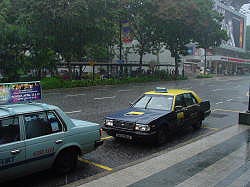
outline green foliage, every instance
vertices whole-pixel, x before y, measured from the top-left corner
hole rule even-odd
[[[250,25],[247,26],[246,37],[246,50],[250,51]]]
[[[85,80],[65,80],[58,78],[55,77],[51,78],[45,78],[41,80],[41,82],[43,89],[48,89],[65,88],[82,87],[86,87],[100,85],[111,85],[122,84],[135,83],[139,83],[157,81],[167,81],[172,80],[175,78],[170,76],[164,71],[160,71],[162,72],[159,72],[154,75],[143,76],[135,77],[131,77],[119,79],[106,79],[102,80],[98,79],[92,80],[87,79]],[[187,78],[188,77],[183,77],[179,76],[178,75],[177,80],[186,80]]]
[[[198,75],[195,77],[199,79],[206,78],[213,78],[213,75],[209,74],[205,74],[207,75]]]
[[[120,31],[121,21],[127,20],[132,30],[132,33],[137,42],[134,46],[134,50],[140,57],[140,66],[142,63],[144,54],[149,53],[158,54],[163,45],[171,51],[172,55],[176,60],[176,72],[178,72],[178,63],[179,55],[185,53],[185,45],[191,41],[198,42],[201,47],[207,48],[211,46],[218,46],[221,42],[221,40],[226,39],[226,34],[221,28],[220,22],[222,18],[212,8],[213,5],[210,0],[184,0],[180,1],[174,0],[128,0],[126,1],[120,0],[13,0],[0,0],[0,55],[1,73],[7,75],[10,81],[15,81],[22,77],[30,70],[34,70],[38,80],[42,75],[42,70],[47,69],[52,75],[55,73],[56,65],[59,61],[69,62],[74,61],[82,61],[83,59],[112,59],[114,55],[113,48],[119,45]],[[64,84],[81,84],[76,82]],[[130,52],[128,49],[124,54]],[[71,72],[70,65],[69,72]]]

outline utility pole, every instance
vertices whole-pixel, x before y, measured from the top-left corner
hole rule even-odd
[[[204,48],[204,58],[205,56],[204,63],[204,75],[206,75],[206,71],[207,67],[206,68],[207,64],[207,50],[208,49]]]
[[[120,1],[120,8],[119,23],[119,59],[120,67],[120,71],[119,75],[121,72],[121,74],[123,73],[122,60],[122,23],[121,16],[122,12],[121,14],[122,8],[122,4],[121,0]]]
[[[250,87],[249,85],[249,90],[248,94],[249,100],[248,107],[248,111],[246,112],[250,113]]]

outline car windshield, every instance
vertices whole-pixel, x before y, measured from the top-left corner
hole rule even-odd
[[[166,110],[171,110],[173,102],[173,96],[169,96],[161,95],[162,96],[154,95],[145,95],[139,99],[134,105],[133,107],[138,108],[149,109]]]

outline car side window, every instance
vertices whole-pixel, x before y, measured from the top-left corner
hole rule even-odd
[[[29,139],[42,136],[51,134],[56,133],[62,131],[62,126],[61,124],[53,112],[42,112],[38,113],[34,113],[25,115],[24,118],[26,133],[26,139]]]
[[[62,132],[61,131],[63,130],[62,125],[60,122],[60,121],[55,114],[56,113],[54,113],[50,111],[51,112],[47,112],[48,120],[51,127],[52,133]]]
[[[0,145],[1,145],[18,141],[20,141],[20,127],[18,117],[8,117],[10,118],[5,118],[0,120]]]
[[[190,93],[186,93],[185,95],[184,93],[184,100],[187,106],[191,106],[192,105],[197,104],[197,102],[194,96]]]
[[[186,106],[184,100],[183,94],[179,94],[181,95],[177,95],[175,101],[175,106],[181,106],[185,107]]]

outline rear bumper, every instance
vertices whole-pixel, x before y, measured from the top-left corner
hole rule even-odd
[[[127,135],[132,137],[132,140],[138,140],[147,141],[151,141],[155,139],[156,135],[156,131],[150,132],[131,131],[122,129],[118,129],[110,127],[103,127],[103,129],[107,134],[111,136],[116,137],[116,134],[122,134]]]
[[[95,142],[95,148],[96,148],[102,145],[103,144],[103,140],[98,140],[96,141]]]

